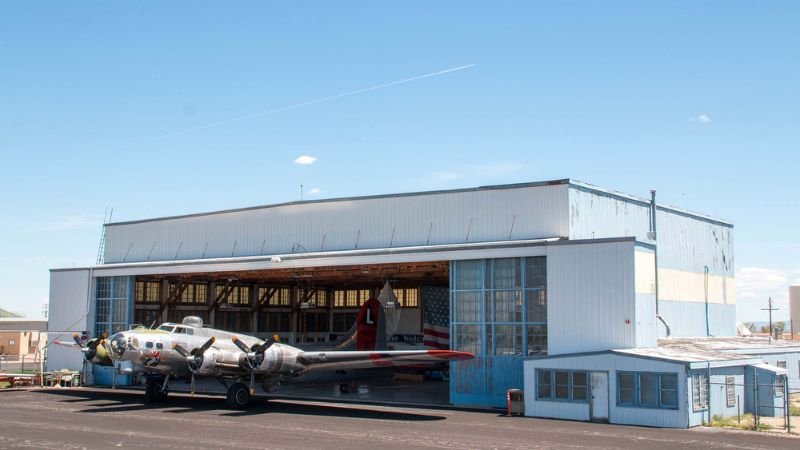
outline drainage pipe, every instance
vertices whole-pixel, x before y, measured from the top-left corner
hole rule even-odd
[[[660,315],[659,306],[659,286],[658,263],[658,247],[656,223],[656,190],[651,190],[650,215],[650,237],[656,244],[654,248],[655,287],[655,298],[656,318],[665,326],[666,332],[666,337],[670,337],[671,333],[670,327],[663,317]]]

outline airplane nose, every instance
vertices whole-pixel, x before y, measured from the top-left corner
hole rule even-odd
[[[127,339],[124,333],[120,332],[121,333],[117,333],[110,338],[110,356],[115,359],[120,359],[125,352],[127,345]]]

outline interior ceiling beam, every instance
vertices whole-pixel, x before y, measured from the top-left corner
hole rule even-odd
[[[278,282],[283,285],[307,285],[311,284],[340,285],[373,284],[387,280],[408,281],[418,281],[428,283],[438,283],[447,282],[449,278],[449,262],[440,262],[409,263],[395,264],[344,266],[333,266],[262,270],[258,271],[240,271],[156,276],[148,277],[150,279],[166,279],[183,282],[224,281],[230,283],[235,281],[249,283],[253,282],[270,284]]]

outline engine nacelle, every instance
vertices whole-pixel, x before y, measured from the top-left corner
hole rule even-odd
[[[275,344],[266,350],[263,360],[257,369],[257,373],[268,374],[290,375],[297,371],[299,368],[296,362],[296,358],[298,350],[291,347],[287,347],[279,344]]]
[[[202,357],[197,357],[194,361],[199,362],[199,366],[195,364],[190,364],[190,368],[196,375],[207,376],[217,376],[221,375],[222,371],[220,367],[218,367],[217,362],[220,356],[219,350],[212,348],[205,351]]]

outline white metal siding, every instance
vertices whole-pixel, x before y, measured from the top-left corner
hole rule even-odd
[[[659,267],[702,273],[704,266],[708,266],[712,275],[733,276],[733,239],[732,226],[698,216],[693,216],[659,204],[657,214],[657,236]],[[649,229],[649,202],[615,195],[599,190],[593,190],[581,186],[571,185],[569,195],[569,239],[584,239],[626,237],[635,237],[638,242],[655,243],[647,237]]]
[[[302,203],[186,217],[106,226],[105,263],[167,260],[281,254],[293,252],[309,252],[409,246],[559,237],[568,235],[567,210],[568,184],[494,189]]]
[[[72,342],[72,333],[88,332],[87,301],[90,285],[90,269],[77,269],[75,270],[66,270],[50,271],[49,313],[48,318],[48,343],[56,340]],[[80,370],[82,366],[82,359],[81,352],[73,348],[50,344],[47,353],[47,370],[58,370],[63,369]]]
[[[549,246],[547,255],[548,315],[548,354],[559,354],[636,347],[635,327],[634,258],[634,243],[629,241],[576,245],[559,245]]]

